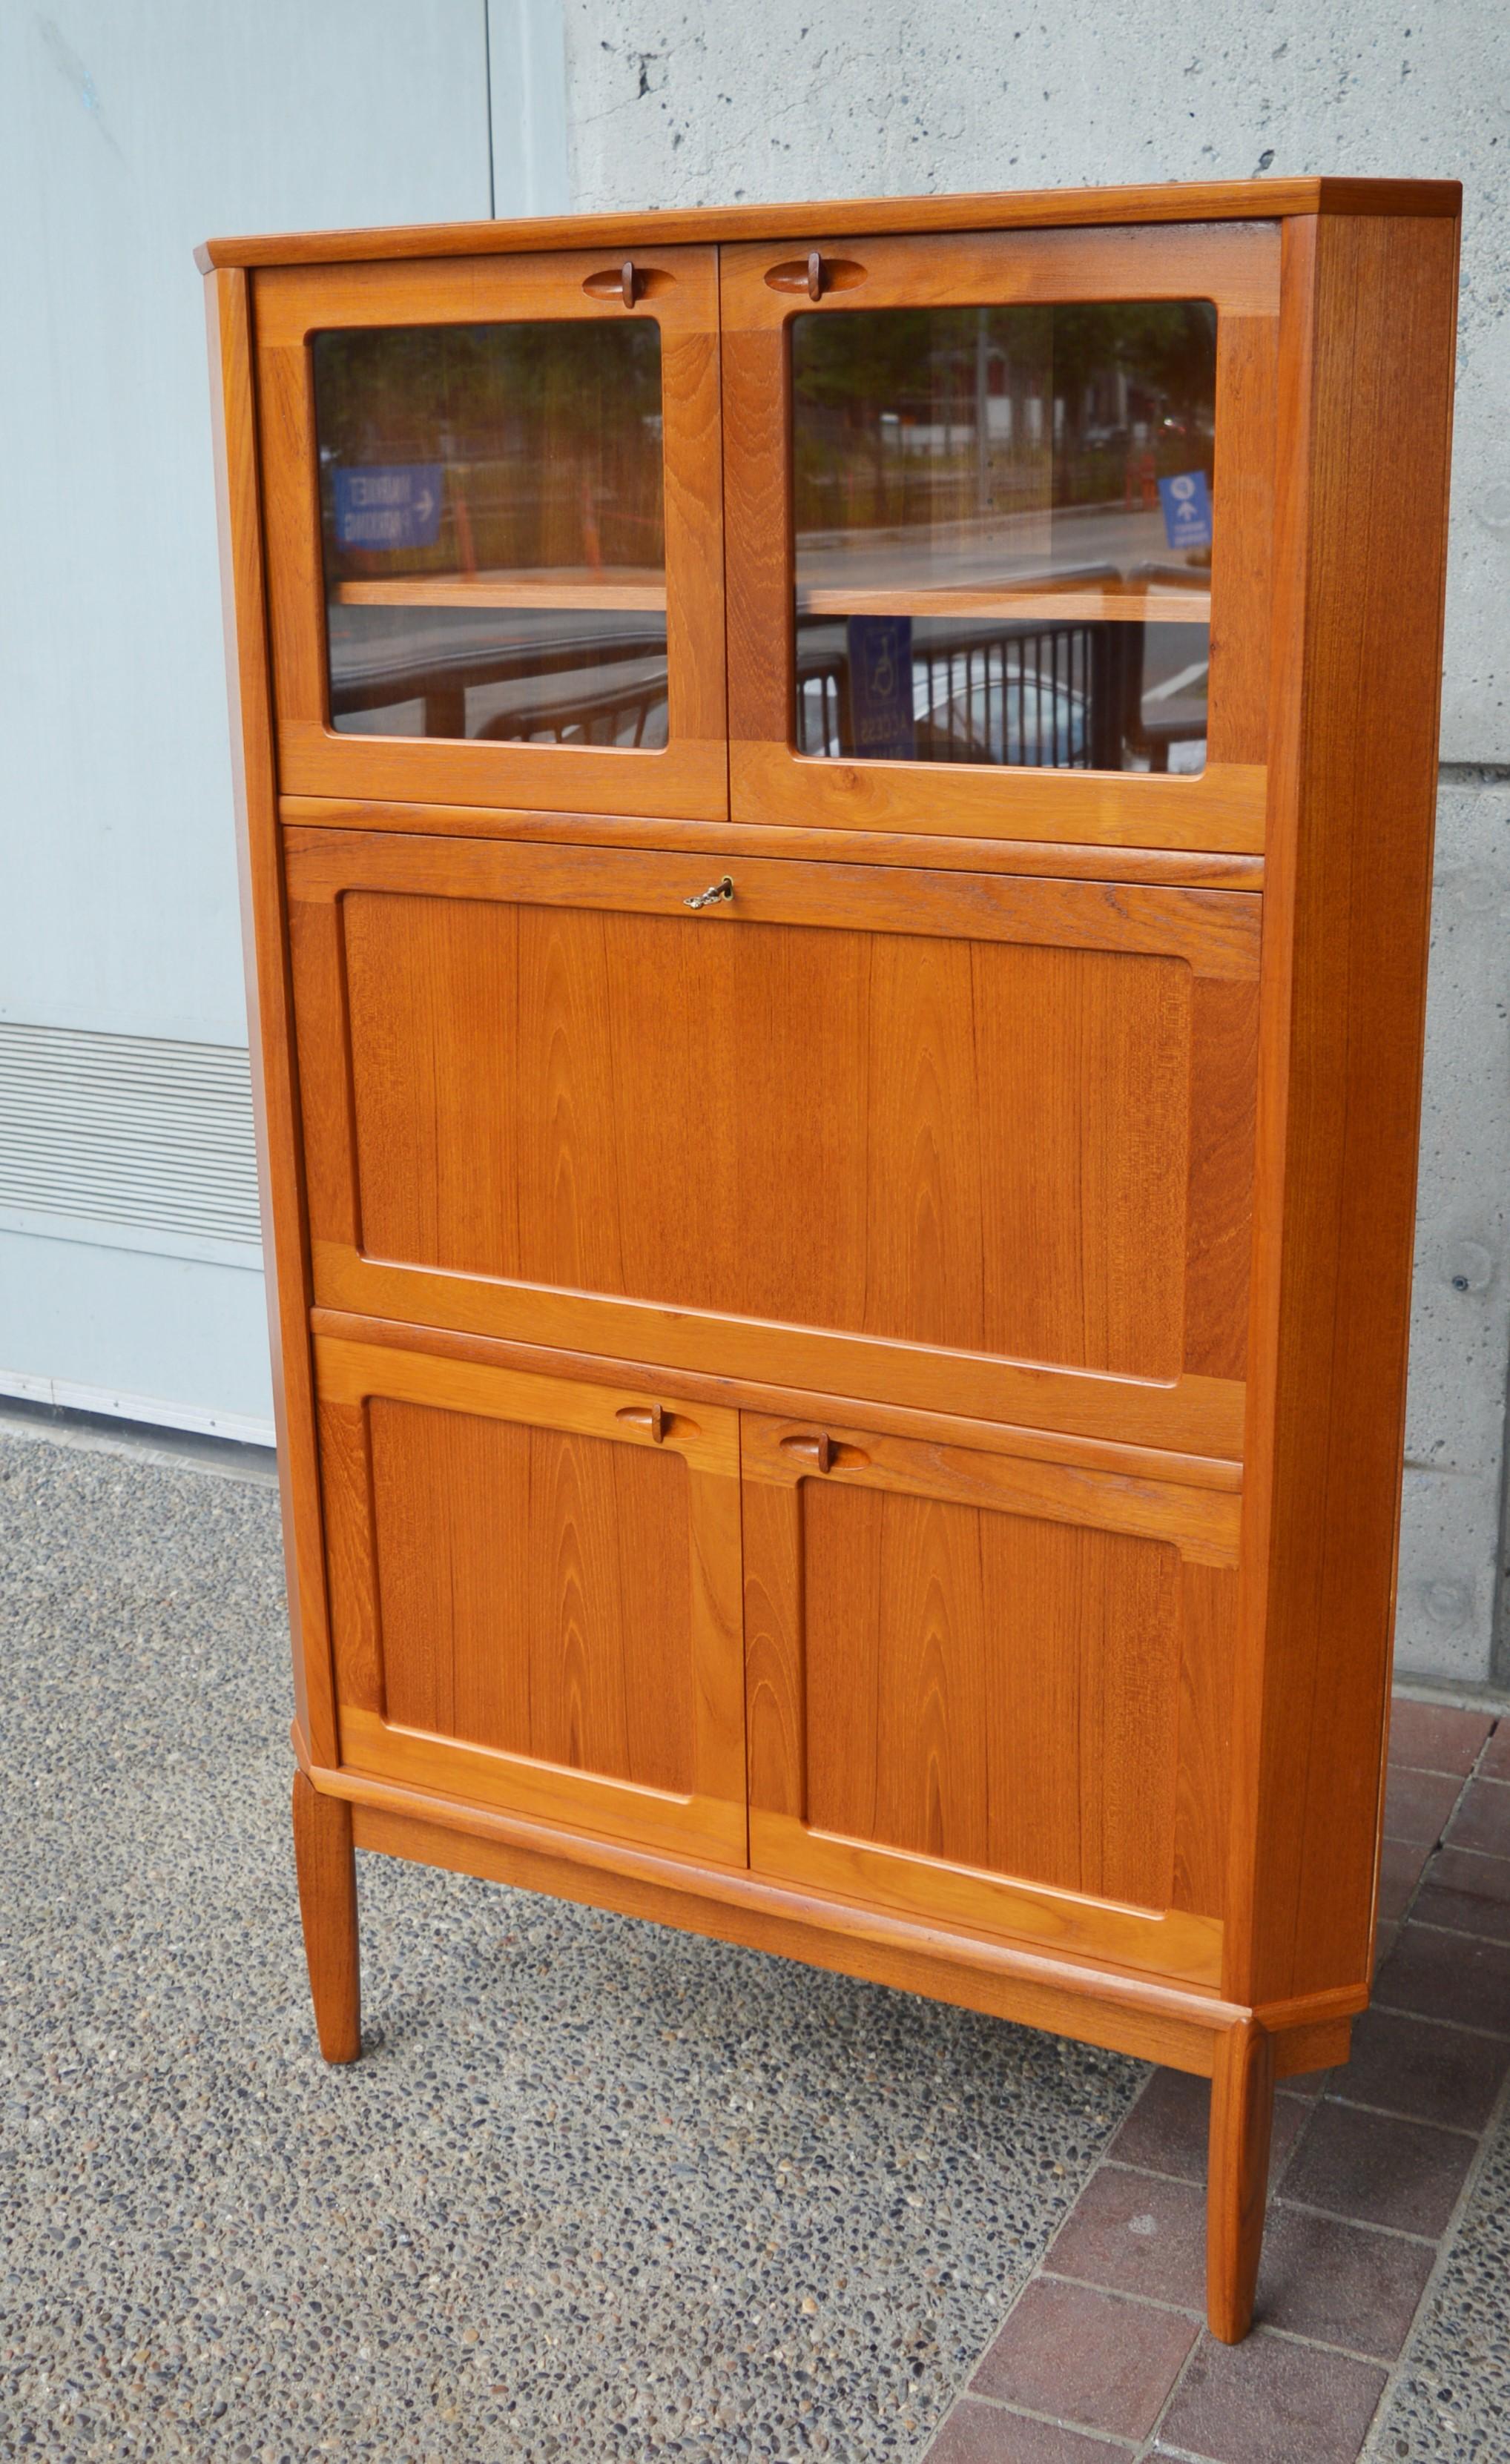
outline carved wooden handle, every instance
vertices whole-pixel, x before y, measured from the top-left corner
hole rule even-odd
[[[767,287],[780,291],[804,294],[812,301],[819,301],[828,292],[855,287],[865,279],[865,268],[856,261],[841,258],[825,257],[819,250],[812,250],[802,259],[786,260],[768,269],[764,277]]]
[[[618,297],[626,309],[633,309],[646,289],[645,279],[632,259],[626,259],[619,267],[601,270],[588,276],[583,285],[583,290],[592,297],[605,299]]]

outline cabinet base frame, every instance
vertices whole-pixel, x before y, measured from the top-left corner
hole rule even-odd
[[[1366,2004],[1366,1986],[1277,2007],[1270,2017],[1210,1994],[1054,1959],[773,1883],[748,1872],[698,1866],[681,1859],[566,1833],[344,1771],[313,1768],[296,1727],[295,1832],[305,1941],[322,2050],[328,2061],[351,2061],[361,2050],[354,1851],[356,1847],[664,1924],[949,2003],[1212,2079],[1208,2204],[1208,2316],[1214,2337],[1240,2342],[1251,2322],[1262,2232],[1275,2080],[1347,2059],[1352,2016]]]

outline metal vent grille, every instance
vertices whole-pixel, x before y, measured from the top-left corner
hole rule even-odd
[[[248,1051],[242,1047],[0,1022],[0,1208],[255,1244],[259,1228]]]

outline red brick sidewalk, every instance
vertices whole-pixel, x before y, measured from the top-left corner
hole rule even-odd
[[[1347,2067],[1285,2083],[1277,2096],[1270,2206],[1255,2333],[1235,2349],[1213,2343],[1202,2326],[1207,2083],[1174,2072],[1155,2071],[928,2450],[929,2464],[1117,2464],[1117,2459],[1174,2455],[1218,2464],[1355,2464],[1371,2428],[1474,2171],[1510,2067],[1510,1720],[1397,1701],[1394,1708],[1375,2005],[1356,2025]]]

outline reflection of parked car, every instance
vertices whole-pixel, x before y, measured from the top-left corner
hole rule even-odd
[[[1085,697],[1033,668],[1009,664],[985,681],[972,677],[962,660],[962,672],[940,698],[932,698],[938,671],[921,673],[915,680],[917,755],[919,759],[1051,767],[1083,766],[1089,738]]]
[[[1079,617],[1049,620],[1054,596],[1045,592],[1045,622],[966,623],[914,619],[910,644],[913,744],[904,753],[894,733],[890,751],[870,756],[1010,767],[1196,772],[1205,765],[1207,645],[1203,632],[1197,660],[1189,630],[1160,624],[1157,591],[1162,584],[1190,586],[1190,564],[1147,563],[1123,576],[1115,568],[1087,567],[1055,578],[1065,588],[1111,583],[1151,588],[1147,625]],[[797,750],[838,760],[857,758],[850,712],[850,647],[844,624],[822,618],[799,623],[797,644]]]

